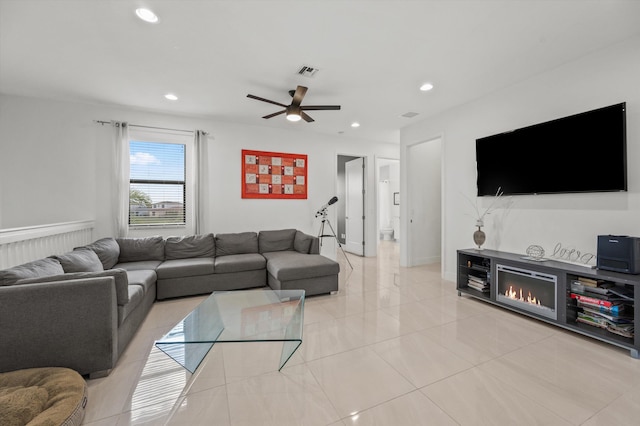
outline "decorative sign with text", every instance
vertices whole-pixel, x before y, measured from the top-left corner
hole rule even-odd
[[[597,257],[594,254],[586,252],[582,252],[573,248],[567,248],[563,247],[559,241],[554,248],[553,252],[551,255],[551,257],[556,259],[588,265],[588,264]]]
[[[289,199],[307,199],[307,155],[246,150],[242,150],[242,198],[266,198]]]

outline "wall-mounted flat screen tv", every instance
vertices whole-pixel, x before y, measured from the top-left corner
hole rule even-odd
[[[626,103],[621,103],[482,138],[476,140],[477,187],[479,196],[495,196],[499,188],[506,195],[627,191],[626,134]]]

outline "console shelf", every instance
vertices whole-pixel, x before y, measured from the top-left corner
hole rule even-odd
[[[464,294],[495,305],[628,350],[633,358],[639,358],[640,338],[634,331],[636,319],[640,317],[640,275],[633,275],[595,269],[584,266],[551,260],[538,261],[525,259],[523,255],[489,250],[465,249],[457,251],[457,288],[459,297]],[[506,287],[512,276],[523,283],[514,302],[503,295],[512,291],[500,287]],[[540,296],[537,301],[539,306],[540,299],[546,301],[542,310],[531,303],[531,294],[525,295],[539,281],[545,283],[540,286]]]

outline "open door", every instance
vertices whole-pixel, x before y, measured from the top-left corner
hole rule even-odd
[[[441,230],[442,226],[441,205],[441,139],[438,138],[417,143],[407,147],[407,196],[403,198],[407,211],[406,237],[405,241],[407,250],[406,263],[401,262],[402,266],[414,266],[439,262],[441,258]]]
[[[364,171],[364,158],[358,158],[345,163],[345,232],[346,236],[344,250],[357,255],[364,256]]]

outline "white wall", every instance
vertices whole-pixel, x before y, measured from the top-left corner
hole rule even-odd
[[[640,153],[640,86],[637,81],[640,74],[640,37],[634,37],[624,42],[594,53],[511,87],[404,128],[401,132],[401,147],[439,135],[443,135],[443,214],[443,277],[454,281],[456,273],[456,249],[473,247],[472,235],[475,221],[469,199],[476,201],[475,139],[481,137],[617,103],[627,102],[627,129],[628,193],[612,193],[518,196],[511,197],[512,205],[509,209],[500,209],[485,220],[487,239],[484,248],[521,253],[531,244],[541,245],[549,255],[558,243],[585,252],[596,253],[597,235],[604,234],[640,235],[640,169],[636,166]],[[566,169],[549,171],[541,167],[541,173],[554,173],[561,179],[579,178],[581,173],[597,173],[567,164]],[[484,197],[478,202],[481,207],[487,207],[492,197]]]
[[[314,215],[336,192],[337,154],[351,151],[372,158],[376,155],[399,157],[397,144],[382,144],[337,136],[326,136],[295,130],[284,130],[219,122],[203,118],[174,116],[119,107],[81,104],[5,95],[0,95],[0,178],[2,193],[0,208],[0,229],[86,219],[96,219],[96,238],[113,234],[111,207],[108,195],[111,191],[110,178],[112,166],[111,127],[95,124],[94,120],[121,120],[136,124],[189,130],[200,129],[209,131],[209,196],[205,232],[235,232],[267,229],[296,228],[315,235],[320,224]],[[308,200],[285,200],[241,199],[241,149],[308,154]],[[366,238],[373,242],[376,238],[376,220],[371,220]],[[366,179],[370,188],[374,188],[374,171],[372,166]],[[161,233],[165,235],[180,235],[187,230],[171,229]],[[375,212],[375,197],[369,197],[368,210]],[[327,255],[332,256],[336,248],[328,244]]]

